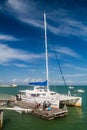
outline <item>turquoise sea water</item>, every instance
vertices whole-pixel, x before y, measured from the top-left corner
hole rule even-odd
[[[68,116],[49,121],[42,119],[38,117],[33,116],[29,114],[21,114],[17,113],[14,111],[4,111],[4,121],[3,130],[87,130],[87,86],[76,86],[74,90],[71,90],[71,93],[74,94],[74,91],[77,96],[81,96],[83,98],[82,103],[82,108],[72,107],[68,107],[68,112],[69,110]],[[11,94],[16,95],[20,89],[27,89],[30,87],[26,86],[17,86],[19,87],[12,88],[8,87],[10,88],[0,88],[0,93],[9,94]],[[50,89],[52,90],[59,91],[61,93],[66,93],[66,88],[63,86],[55,86],[57,87],[51,86]],[[85,92],[83,93],[77,93],[76,91],[77,89],[81,89],[81,88],[85,90]]]

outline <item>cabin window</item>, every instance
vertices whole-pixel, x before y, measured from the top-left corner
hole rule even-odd
[[[38,97],[40,95],[38,94],[31,94],[32,97]]]
[[[51,95],[55,95],[57,93],[51,93]]]
[[[46,96],[46,94],[41,94],[44,96]]]
[[[26,95],[26,93],[25,92],[21,92],[18,94],[22,95]]]

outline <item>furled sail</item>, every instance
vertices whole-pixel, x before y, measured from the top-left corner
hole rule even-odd
[[[34,86],[47,86],[47,80],[43,82],[29,82],[29,85]]]

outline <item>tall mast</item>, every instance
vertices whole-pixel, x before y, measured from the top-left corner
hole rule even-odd
[[[47,42],[47,36],[46,23],[46,14],[44,12],[44,22],[45,34],[45,47],[46,59],[46,72],[47,84],[47,89],[49,92],[49,82],[48,69],[48,55]]]

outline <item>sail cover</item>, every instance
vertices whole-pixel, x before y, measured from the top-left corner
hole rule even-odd
[[[47,80],[43,82],[29,82],[29,85],[35,86],[33,85],[38,86],[47,86]]]

